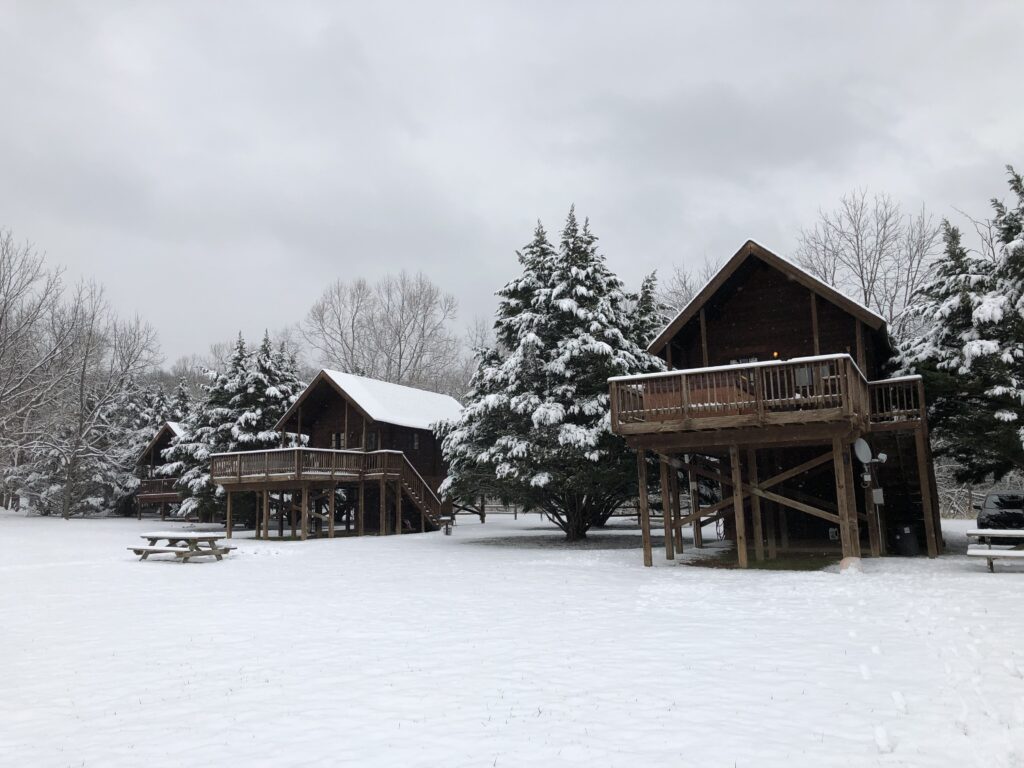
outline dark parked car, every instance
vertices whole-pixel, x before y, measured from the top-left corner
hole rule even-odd
[[[992,492],[987,495],[980,509],[977,519],[977,528],[1006,529],[1024,529],[1024,492],[1015,491],[1013,492]]]

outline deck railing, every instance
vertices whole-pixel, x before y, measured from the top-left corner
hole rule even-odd
[[[925,403],[922,378],[918,376],[907,376],[869,382],[870,420],[872,424],[879,425],[921,420],[923,416]]]
[[[441,503],[434,490],[422,477],[402,451],[386,450],[367,452],[360,451],[306,448],[287,448],[256,451],[215,454],[211,456],[211,478],[215,483],[227,486],[249,483],[306,481],[327,479],[350,480],[363,478],[399,480],[416,502],[428,510],[428,515],[435,518],[440,513]]]
[[[667,372],[662,374],[614,378],[611,382],[613,428],[623,433],[647,431],[643,425],[664,425],[674,422],[681,430],[728,427],[853,417],[862,412],[867,398],[867,382],[848,355],[836,355],[777,362],[745,364]]]
[[[177,493],[175,486],[177,478],[171,477],[160,477],[156,478],[148,478],[140,480],[136,493],[137,496],[173,495]]]
[[[868,382],[849,355],[826,355],[798,359],[673,371],[659,374],[612,378],[610,386],[613,431],[622,434],[703,430],[834,421],[851,421],[866,429],[872,424],[891,423],[921,419],[923,394],[919,376]]]

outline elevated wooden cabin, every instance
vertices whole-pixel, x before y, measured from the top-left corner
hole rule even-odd
[[[211,477],[228,492],[228,535],[231,536],[233,501],[237,493],[256,493],[256,537],[269,538],[272,512],[276,512],[279,536],[284,536],[286,518],[292,535],[305,539],[312,533],[362,535],[434,530],[451,508],[440,500],[437,490],[447,474],[439,442],[431,425],[457,417],[462,407],[449,396],[341,372],[322,369],[276,426],[284,446],[299,436],[305,437],[305,446],[213,455],[211,459]]]
[[[165,475],[160,471],[167,463],[162,454],[170,446],[173,439],[183,433],[179,423],[168,421],[163,423],[139,457],[137,464],[140,483],[136,493],[136,500],[140,517],[143,507],[149,506],[159,507],[162,515],[166,515],[169,505],[180,503],[181,499],[179,492],[175,489],[176,477]]]
[[[936,556],[942,544],[921,377],[886,378],[886,366],[892,352],[884,319],[790,262],[749,240],[651,343],[650,351],[666,360],[668,373],[611,379],[612,428],[638,450],[645,563],[652,564],[645,456],[651,451],[659,457],[667,559],[682,545],[681,526],[693,522],[695,545],[702,546],[702,527],[724,518],[727,535],[736,541],[740,566],[747,566],[749,546],[759,561],[790,545],[835,546],[847,557],[882,554],[901,537],[920,529],[929,556]],[[887,453],[887,462],[862,465],[851,452],[857,438],[866,439],[875,455]],[[685,518],[681,513],[679,472],[687,473],[691,510]],[[875,504],[875,487],[881,490],[885,503]]]

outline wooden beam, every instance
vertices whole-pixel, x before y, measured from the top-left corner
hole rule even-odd
[[[736,545],[738,557],[738,564],[742,569],[748,567],[746,542],[745,519],[743,505],[743,498],[741,493],[734,493],[733,500],[736,534]],[[732,478],[733,488],[742,488],[740,457],[738,447],[734,445],[730,447],[730,459]]]
[[[697,515],[692,524],[694,544],[696,548],[703,548],[701,524],[699,515],[700,511],[699,488],[696,474],[692,469],[688,469],[688,481],[691,503],[691,514]]]
[[[843,557],[857,557],[857,543],[854,539],[856,514],[855,503],[851,503],[852,488],[848,487],[847,470],[846,464],[850,461],[849,450],[840,439],[836,438],[833,442],[833,461],[838,511],[838,520]]]
[[[811,303],[811,311],[812,333],[814,355],[820,355],[820,340],[817,301],[817,294],[812,290],[810,291]]]
[[[831,461],[833,456],[830,451],[802,463],[792,468],[776,474],[764,480],[757,484],[763,491],[798,475],[806,473]],[[686,461],[679,461],[680,466],[702,476],[727,484],[732,486],[732,479],[719,472],[705,469],[699,465]]]
[[[839,524],[840,520],[839,516],[835,514],[790,498],[774,493],[754,488],[750,489],[750,493],[760,497],[777,503],[786,507],[794,509],[835,524]]]
[[[357,536],[364,536],[365,493],[365,481],[361,478],[358,485],[358,502],[356,528]]]
[[[670,466],[670,483],[671,505],[673,521],[673,528],[675,535],[675,547],[677,552],[681,554],[683,550],[682,527],[680,520],[681,516],[680,491],[678,477],[678,471],[674,466]]]
[[[387,532],[386,507],[386,481],[384,476],[382,475],[379,482],[380,492],[379,517],[379,527],[378,536],[384,536]]]
[[[757,494],[753,493],[750,500],[751,506],[755,556],[756,561],[761,562],[764,558],[764,545],[762,519],[761,500]],[[758,488],[758,472],[756,454],[756,450],[751,448],[747,450],[748,476],[752,488]]]
[[[263,498],[263,538],[268,541],[270,537],[269,531],[270,519],[270,490],[265,490]],[[259,515],[259,511],[257,511],[257,515]]]
[[[335,523],[336,501],[336,488],[332,486],[329,492],[329,527],[328,534],[329,538],[335,538]]]
[[[667,461],[663,459],[660,462],[660,486],[663,515],[663,523],[665,538],[665,555],[667,560],[674,560],[674,541],[672,521],[668,472],[669,467]]]
[[[642,536],[644,565],[650,568],[653,564],[649,509],[647,489],[647,477],[645,451],[637,451],[638,485],[638,514]]]
[[[709,358],[707,332],[706,316],[704,307],[701,307],[699,314],[699,319],[701,339],[702,357],[702,364],[705,368],[709,366]]]
[[[395,494],[395,528],[394,533],[398,535],[402,534],[402,509],[401,486],[401,480],[395,480],[394,484]]]
[[[227,491],[226,508],[226,538],[231,539],[232,537],[232,499],[233,495],[231,491]],[[258,537],[258,524],[257,526],[257,539]]]
[[[871,557],[881,557],[880,530],[877,509],[873,499],[873,489],[874,483],[872,482],[870,486],[864,489],[864,493]]]
[[[865,377],[869,376],[867,369],[865,347],[863,329],[863,324],[859,319],[855,319],[855,325],[856,363]]]
[[[919,483],[925,529],[927,551],[930,558],[938,556],[939,546],[933,510],[932,488],[929,476],[926,439],[924,430],[920,428],[915,431],[915,449],[919,479]]]
[[[301,540],[306,540],[308,535],[309,509],[309,491],[308,487],[303,487],[301,496],[302,500],[302,504],[300,521],[301,525]]]

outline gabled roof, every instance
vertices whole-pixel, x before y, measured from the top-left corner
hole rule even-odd
[[[725,264],[658,335],[648,348],[651,353],[659,352],[700,310],[748,258],[756,258],[783,273],[821,297],[862,321],[873,330],[879,330],[885,327],[885,320],[878,314],[846,296],[834,288],[787,259],[781,257],[752,240],[748,240]]]
[[[164,436],[168,436],[172,439],[183,434],[184,430],[177,422],[166,421],[162,424],[144,450],[139,456],[137,463],[141,463],[146,456],[154,449]]]
[[[452,397],[437,393],[347,373],[323,369],[310,383],[274,428],[279,429],[295,416],[299,407],[318,384],[326,382],[342,395],[348,398],[363,415],[372,421],[419,429],[430,429],[433,424],[457,418],[463,407]]]

